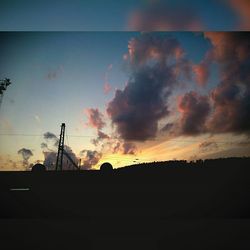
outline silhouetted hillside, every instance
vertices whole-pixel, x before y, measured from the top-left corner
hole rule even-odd
[[[228,167],[233,167],[250,166],[250,158],[248,157],[231,157],[229,158],[208,159],[204,160],[200,159],[201,160],[191,161],[189,162],[185,160],[179,160],[163,161],[159,161],[147,163],[143,163],[135,164],[127,166],[117,169],[117,170],[122,171],[136,171],[140,170],[142,171],[150,169],[150,170],[155,171],[159,170],[159,168],[163,169],[164,168],[193,168],[216,167],[219,171],[221,168]]]
[[[101,213],[107,215],[159,215],[170,218],[215,218],[219,217],[228,218],[250,218],[250,158],[228,158],[193,162],[175,161],[147,163],[130,166],[105,172],[99,171],[65,171],[25,172],[0,172],[1,199],[0,216],[9,218],[22,217],[81,217],[87,215],[93,215]],[[15,190],[20,188],[25,190]]]
[[[250,216],[250,169],[249,158],[230,158],[192,162],[188,163],[183,161],[155,162],[135,165],[109,171],[54,171],[0,172],[0,220],[1,224],[0,231],[3,239],[10,249],[17,249],[20,244],[27,249],[32,249],[39,241],[43,249],[47,249],[47,241],[49,239],[51,248],[64,247],[78,249],[99,249],[105,246],[113,245],[117,249],[187,249],[188,245],[192,249],[249,249],[244,246],[250,246],[249,234],[250,230],[249,220]]]

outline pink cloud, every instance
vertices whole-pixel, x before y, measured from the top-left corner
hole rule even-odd
[[[202,86],[206,85],[207,82],[210,75],[209,69],[209,65],[206,65],[208,64],[202,62],[202,63],[195,65],[193,65],[192,69],[195,75],[195,79],[198,85]]]
[[[87,115],[88,121],[86,124],[90,127],[98,129],[98,130],[103,128],[106,124],[103,120],[103,114],[96,108],[97,109],[89,108],[85,110],[85,114]]]
[[[112,90],[112,86],[107,82],[105,82],[103,88],[105,94],[111,93],[109,92]]]

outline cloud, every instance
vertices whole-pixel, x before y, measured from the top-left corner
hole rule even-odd
[[[220,81],[218,85],[211,92],[210,97],[212,102],[213,108],[212,114],[209,121],[208,126],[209,131],[216,133],[225,133],[229,132],[238,133],[250,133],[250,83],[250,47],[249,45],[250,33],[242,32],[210,32],[205,33],[205,37],[209,39],[213,46],[212,51],[213,61],[218,64],[219,69]]]
[[[221,63],[223,68],[225,69],[225,64],[229,63],[230,65],[228,66],[232,66],[232,64],[240,66],[239,65],[239,63],[243,62],[248,59],[249,55],[249,41],[248,41],[250,34],[246,32],[247,33],[241,32],[205,32],[204,34],[205,38],[209,39],[213,46],[212,53],[212,58],[218,62],[219,63]]]
[[[180,133],[182,134],[189,135],[196,135],[201,133],[206,132],[205,124],[207,119],[210,112],[210,106],[208,97],[200,95],[193,91],[191,91],[182,96],[179,97],[178,102],[178,108],[181,115],[179,122]]]
[[[169,2],[152,1],[145,6],[130,13],[128,27],[129,25],[129,30],[142,31],[165,31],[184,30],[195,31],[202,30],[203,26],[200,18],[197,11],[191,3],[186,4],[182,2],[178,4],[173,4]]]
[[[109,77],[109,73],[113,68],[113,64],[110,64],[107,68],[106,73],[105,71],[104,82],[105,80],[103,88],[105,94],[107,94],[112,90],[112,86],[110,84],[108,79]]]
[[[174,123],[168,123],[160,130],[164,132],[167,131],[171,131],[169,130],[173,129]]]
[[[44,162],[43,163],[47,168],[49,170],[55,170],[56,163],[57,157],[57,152],[55,151],[43,151],[44,158]]]
[[[116,137],[113,138],[103,132],[99,130],[98,129],[98,133],[97,138],[91,140],[91,141],[96,147],[99,146],[100,146],[100,148],[99,153],[102,154],[106,151],[110,152],[114,154],[120,153],[121,154],[136,154],[137,150],[137,148],[135,144],[131,142],[125,142],[123,139]]]
[[[155,137],[157,130],[157,124],[160,119],[168,115],[169,111],[165,99],[170,95],[170,90],[168,90],[168,82],[163,80],[169,78],[173,78],[173,73],[167,68],[161,69],[157,66],[153,68],[144,68],[138,72],[137,71],[123,90],[116,90],[114,99],[108,104],[107,112],[113,122],[117,127],[117,131],[124,140],[144,140]]]
[[[214,63],[217,65],[219,77],[217,86],[213,88],[207,96],[202,96],[195,92],[189,92],[179,98],[178,103],[179,112],[181,113],[181,118],[175,122],[176,125],[171,131],[178,127],[179,131],[173,134],[177,135],[179,134],[192,135],[204,133],[237,133],[250,134],[250,70],[250,48],[249,43],[250,37],[250,33],[234,32],[205,32],[205,38],[209,39],[213,47],[208,51],[203,61],[208,68]],[[204,83],[204,78],[203,71],[200,76],[200,83]]]
[[[106,139],[110,139],[110,137],[106,134],[103,132],[99,130],[98,129],[98,134],[97,138],[93,139],[92,140],[91,142],[96,146],[102,141]]]
[[[128,155],[126,154],[132,155],[136,155],[136,154],[138,150],[135,144],[131,142],[127,142],[123,141],[120,139],[114,139],[110,140],[106,143],[103,145],[103,149],[105,146],[108,150],[108,152],[111,152],[113,154],[119,154]]]
[[[12,156],[8,155],[4,155],[4,154],[0,156],[0,169],[4,171],[11,171],[16,170],[18,171],[23,170],[23,161],[22,163],[22,167],[20,167],[19,161],[14,161],[9,158]],[[28,164],[27,165],[24,169],[26,170],[28,168]]]
[[[59,141],[59,140],[56,135],[50,132],[47,132],[43,134],[44,139],[48,142],[47,143],[43,143],[42,142],[41,147],[47,147],[49,150],[49,145],[47,144],[49,144],[53,147],[58,147]]]
[[[136,146],[132,143],[128,142],[124,142],[122,145],[123,149],[123,154],[129,154],[133,155],[136,154],[136,150],[137,150]]]
[[[211,53],[207,53],[205,57],[200,63],[195,65],[195,63],[192,67],[193,72],[195,76],[196,83],[200,86],[205,86],[207,83],[210,76],[210,72],[211,60]]]
[[[168,105],[167,104],[168,98],[172,92],[173,88],[177,86],[179,83],[177,78],[182,74],[186,77],[189,72],[187,60],[183,57],[184,53],[180,45],[176,39],[156,34],[143,34],[137,38],[131,39],[129,43],[129,66],[131,71],[131,75],[127,84],[123,90],[117,89],[114,98],[108,103],[107,112],[113,123],[116,127],[117,132],[125,141],[130,140],[144,141],[156,136],[158,129],[158,121],[163,118],[169,115]]]
[[[98,138],[103,139],[109,139],[110,137],[106,134],[99,130],[98,133]]]
[[[89,170],[90,169],[97,164],[100,160],[102,156],[102,153],[98,152],[94,150],[95,151],[89,150],[82,150],[80,153],[81,156],[84,157],[83,160],[83,167],[85,170]]]
[[[196,65],[193,66],[193,70],[196,76],[196,80],[198,84],[199,85],[203,86],[207,83],[209,76],[209,71],[207,65],[206,65],[203,63]]]
[[[249,138],[248,139],[241,141],[236,144],[239,146],[246,147],[250,147],[250,143]]]
[[[47,143],[43,143],[45,142],[41,143],[41,148],[43,149],[47,149],[48,147]]]
[[[239,15],[240,23],[238,29],[243,30],[244,30],[248,31],[250,28],[250,1],[248,0],[229,0],[229,3],[230,5],[233,9]]]
[[[206,141],[199,144],[199,150],[203,153],[211,152],[212,151],[216,151],[218,148],[218,144],[216,142],[212,141]]]
[[[150,33],[144,34],[136,38],[132,38],[129,42],[128,47],[128,52],[131,63],[133,67],[144,65],[147,61],[154,60],[158,61],[162,64],[165,64],[167,59],[180,59],[184,56],[184,52],[179,43],[176,39],[166,36],[162,36],[156,33]]]
[[[55,140],[55,141],[59,140],[56,135],[50,132],[45,132],[47,133],[44,133],[43,137],[44,135],[44,139],[51,140]]]
[[[29,162],[30,157],[34,155],[33,154],[31,150],[26,148],[23,148],[19,150],[18,151],[17,153],[21,155],[23,159],[23,166],[27,168],[28,168]]]
[[[90,127],[95,128],[99,130],[103,128],[106,124],[103,120],[103,114],[96,108],[97,109],[91,108],[89,108],[85,110],[85,112],[87,116],[88,120],[87,125]]]
[[[103,89],[105,94],[107,94],[112,90],[112,86],[107,82],[105,82],[104,85]]]

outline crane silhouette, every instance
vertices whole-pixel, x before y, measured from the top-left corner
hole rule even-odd
[[[63,170],[63,156],[65,155],[72,164],[77,170],[81,170],[80,169],[78,166],[73,160],[67,152],[65,151],[64,147],[65,129],[65,123],[62,123],[61,125],[61,129],[59,142],[58,147],[58,151],[56,165],[56,169],[54,170]]]

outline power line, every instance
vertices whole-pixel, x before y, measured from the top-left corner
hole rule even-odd
[[[33,134],[15,133],[0,133],[0,136],[16,136],[33,137],[42,137],[45,135],[43,134]],[[171,141],[179,143],[197,143],[205,140],[198,141],[196,140],[183,140],[169,139],[165,141],[167,141],[171,142]],[[84,138],[94,138],[97,136],[93,135],[68,135],[66,132],[67,136],[67,137]],[[216,143],[231,143],[231,144],[235,143],[239,143],[240,142],[224,141],[213,141]],[[157,141],[157,139],[147,139],[150,141]],[[116,138],[110,138],[113,139],[118,139]],[[55,135],[58,136],[60,135]],[[67,139],[68,141],[68,138]]]
[[[43,134],[30,134],[14,133],[0,133],[0,136],[32,136],[30,137],[35,136],[33,137],[38,136],[39,138],[39,136],[43,137],[45,135]],[[67,135],[70,137],[81,137],[92,138],[97,136],[92,135],[94,136],[87,136],[71,135]],[[57,133],[56,136],[59,136]]]

